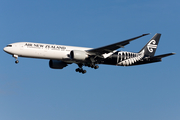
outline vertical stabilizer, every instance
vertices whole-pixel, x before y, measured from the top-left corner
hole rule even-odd
[[[144,49],[144,56],[147,57],[153,57],[155,53],[160,39],[161,35],[162,34],[157,33],[152,37],[154,38],[150,38],[152,39],[141,49],[139,53],[141,53]]]

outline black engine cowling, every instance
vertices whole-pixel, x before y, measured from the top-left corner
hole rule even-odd
[[[67,63],[64,62],[59,60],[50,60],[49,63],[49,67],[53,69],[62,69],[67,66]]]
[[[70,58],[74,60],[78,60],[82,61],[86,59],[87,57],[88,59],[88,55],[87,52],[78,50],[72,50],[70,53]]]

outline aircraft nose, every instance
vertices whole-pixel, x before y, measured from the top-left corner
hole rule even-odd
[[[4,47],[3,51],[4,49],[4,52],[9,53],[10,53],[10,49],[8,47]]]
[[[7,47],[4,47],[3,51],[4,49],[5,53],[7,51]]]

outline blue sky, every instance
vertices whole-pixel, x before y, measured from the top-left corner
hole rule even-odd
[[[179,10],[180,2],[177,0],[152,0],[148,1],[140,0],[135,1],[117,0],[93,0],[89,1],[85,0],[50,0],[33,0],[29,1],[25,0],[12,0],[6,1],[0,0],[0,42],[1,54],[0,83],[0,119],[5,120],[60,120],[121,120],[162,120],[180,120],[180,77],[179,50],[180,38],[179,34],[180,8]],[[140,35],[144,33],[151,33],[151,34],[132,42],[121,50],[134,52],[138,52],[149,40],[155,33],[163,33],[157,50],[156,55],[172,52],[176,52],[176,55],[165,58],[161,63],[157,63],[145,65],[129,67],[122,67],[103,65],[97,70],[86,68],[87,74],[83,75],[75,72],[77,65],[73,64],[62,70],[54,70],[49,68],[48,64],[49,60],[44,60],[25,58],[19,58],[20,63],[17,66],[13,57],[5,53],[3,49],[7,44],[24,41],[67,45],[87,47],[99,47]]]

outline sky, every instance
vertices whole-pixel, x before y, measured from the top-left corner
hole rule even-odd
[[[130,0],[50,0],[7,0],[0,0],[0,53],[1,57],[0,62],[0,119],[3,120],[171,120],[180,120],[180,65],[178,61],[180,59],[179,52],[180,36],[179,32],[180,24],[179,25],[180,17],[180,0],[138,0],[134,1]],[[10,55],[4,52],[3,48],[8,44],[16,42],[31,42],[66,45],[95,48],[121,41],[140,35],[145,33],[151,33],[151,34],[131,42],[130,44],[119,50],[134,52],[138,52],[153,36],[156,32],[162,34],[160,42],[155,55],[157,55],[174,52],[177,54],[163,59],[162,63],[156,63],[144,65],[128,67],[104,65],[100,65],[100,68],[96,70],[85,67],[88,73],[84,74],[75,73],[75,70],[78,66],[74,64],[68,66],[62,70],[56,70],[49,68],[49,60],[26,58],[19,58],[19,64],[15,64],[15,59]]]

